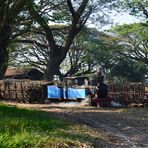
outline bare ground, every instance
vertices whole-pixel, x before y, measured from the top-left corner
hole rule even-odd
[[[35,108],[37,109],[46,111],[57,117],[63,118],[67,120],[81,124],[84,124],[90,127],[101,134],[101,138],[104,144],[104,147],[118,148],[148,148],[148,108],[124,109],[117,109],[113,108],[107,109],[102,109],[94,107],[85,106],[85,107],[78,103],[68,104],[60,103],[62,104],[43,104],[45,105],[37,104],[24,104],[10,103],[6,103],[8,104],[15,105],[19,107],[31,108]]]

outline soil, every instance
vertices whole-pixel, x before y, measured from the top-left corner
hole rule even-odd
[[[102,140],[104,144],[104,147],[118,148],[147,148],[148,146],[148,108],[131,108],[127,109],[119,108],[109,108],[107,109],[88,106],[84,106],[78,103],[71,103],[63,104],[65,103],[55,104],[26,104],[10,103],[6,103],[8,104],[15,105],[19,107],[31,108],[35,108],[41,110],[47,111],[47,112],[51,113],[57,117],[63,118],[70,121],[89,126],[90,127],[101,134]]]

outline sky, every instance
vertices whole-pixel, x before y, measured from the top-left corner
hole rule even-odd
[[[139,20],[137,18],[133,16],[128,14],[129,13],[123,13],[121,14],[116,14],[115,16],[111,16],[112,21],[113,19],[113,24],[112,25],[104,26],[104,29],[108,29],[112,26],[125,24],[129,24],[137,22],[139,22]]]
[[[115,16],[111,16],[111,17],[113,20],[114,24],[117,24],[115,23],[120,24],[126,24],[133,23],[139,21],[136,17],[132,16],[127,13],[121,13],[123,14],[118,14]]]
[[[111,28],[112,26],[125,24],[129,24],[137,22],[139,22],[139,20],[135,17],[131,15],[130,15],[127,13],[114,13],[113,15],[113,12],[110,16],[110,17],[112,20],[112,24],[107,25],[102,27],[101,30],[107,30]],[[96,27],[96,25],[94,24],[89,24],[90,27]]]

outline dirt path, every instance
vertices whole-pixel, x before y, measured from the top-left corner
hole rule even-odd
[[[84,124],[94,129],[100,133],[102,137],[102,140],[106,143],[105,147],[111,147],[130,148],[128,147],[135,148],[147,148],[148,146],[148,109],[144,108],[145,109],[127,109],[129,110],[123,109],[100,109],[93,107],[83,107],[78,104],[73,105],[69,105],[59,104],[61,105],[54,104],[50,105],[30,104],[12,104],[21,107],[37,108],[37,109],[46,111],[51,113],[57,117],[57,116],[77,123]]]
[[[132,148],[148,147],[148,110],[146,109],[131,109],[127,111],[119,110],[121,109],[115,110],[116,109],[106,110],[99,110],[95,108],[73,108],[68,111],[66,109],[65,114],[65,115],[68,119],[73,120],[77,122],[85,124],[93,128],[99,132],[101,132],[104,137],[103,140],[105,140],[109,147],[134,147]]]

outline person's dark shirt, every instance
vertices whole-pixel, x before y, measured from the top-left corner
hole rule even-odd
[[[108,95],[108,89],[107,91],[108,87],[106,84],[102,83],[98,85],[98,97],[103,98],[107,97]]]

